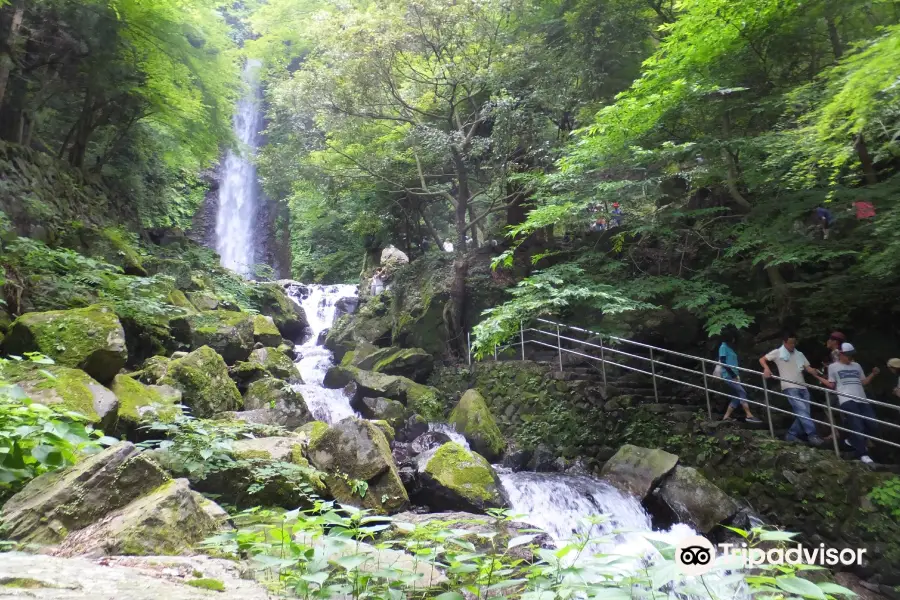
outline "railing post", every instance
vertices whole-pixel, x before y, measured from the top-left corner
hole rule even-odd
[[[653,354],[653,349],[651,346],[650,351],[650,358],[652,378],[654,391],[654,395],[656,403],[659,403],[659,399],[657,385],[655,367],[655,362]]]
[[[468,366],[471,367],[472,365],[472,356],[471,339],[470,332],[467,332],[467,358]]]
[[[830,399],[832,395],[826,391],[825,395],[826,399],[827,413],[830,426],[834,450],[837,458],[840,459],[840,454],[839,445],[836,432]]]
[[[706,366],[706,362],[701,359],[701,363],[703,374],[703,380],[709,419],[712,420],[712,413],[710,397],[707,377]]]
[[[766,376],[762,375],[761,374],[764,391],[764,397],[767,414],[767,419],[769,427],[771,437],[774,439],[775,438],[774,427],[772,420],[769,398],[769,393]]]
[[[607,376],[605,362],[604,350],[603,341],[602,335],[600,335],[600,347],[601,357],[600,355],[601,363],[602,375],[604,388],[604,392],[608,394]]]
[[[525,352],[524,331],[523,322],[524,321],[520,320],[520,333],[521,355],[521,360],[525,362]]]
[[[560,329],[559,325],[557,323],[556,327],[557,339],[558,350],[559,366],[561,373],[563,370],[563,364],[561,344]]]
[[[494,344],[493,349],[493,355],[495,363],[498,359],[498,355],[497,346],[498,345]]]

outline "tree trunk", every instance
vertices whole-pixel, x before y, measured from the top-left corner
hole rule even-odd
[[[740,192],[738,185],[740,174],[736,159],[730,150],[723,144],[721,152],[727,168],[727,177],[726,182],[729,193],[735,203],[745,210],[749,210],[752,208],[750,203],[746,200]],[[723,141],[730,139],[730,116],[727,109],[722,120]]]
[[[866,185],[874,185],[878,183],[877,175],[873,161],[867,147],[863,134],[861,132],[855,141],[854,146],[857,152],[861,165],[865,179]]]
[[[75,128],[74,140],[69,152],[69,163],[73,166],[80,169],[84,166],[88,142],[93,129],[94,96],[92,90],[86,90],[82,111]]]
[[[13,55],[19,31],[23,20],[25,5],[24,0],[15,0],[13,7],[13,14],[9,31],[2,50],[0,53],[0,106],[2,106],[11,72],[14,65],[14,60]]]
[[[840,60],[843,54],[843,50],[838,30],[834,18],[830,15],[825,17],[826,24],[830,43],[831,43],[833,53],[836,60]]]
[[[451,296],[450,319],[448,325],[451,343],[456,355],[461,357],[466,355],[467,350],[465,340],[466,336],[464,318],[466,295],[466,281],[468,266],[465,254],[467,249],[466,238],[467,225],[466,220],[470,198],[467,166],[459,149],[452,145],[451,151],[458,184],[458,193],[455,214],[455,221],[457,236],[455,251],[456,256],[453,266],[453,279],[451,283]]]

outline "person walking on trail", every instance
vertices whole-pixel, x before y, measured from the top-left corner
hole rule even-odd
[[[819,373],[827,378],[827,371],[830,365],[839,362],[840,348],[841,344],[847,341],[845,335],[841,332],[837,331],[833,331],[830,335],[825,345],[829,352],[827,359],[823,363],[823,370]],[[835,406],[837,402],[836,396],[832,393],[826,392],[827,399],[830,406]],[[830,432],[824,439],[827,441],[831,439],[832,435]],[[840,433],[834,432],[840,439]],[[849,443],[846,439],[844,443]]]
[[[796,336],[792,334],[785,334],[782,345],[761,357],[759,362],[763,369],[763,376],[770,379],[773,375],[767,363],[772,362],[777,366],[782,390],[788,397],[791,407],[795,415],[795,419],[788,431],[786,437],[786,441],[801,441],[801,436],[805,436],[808,443],[815,446],[822,445],[824,441],[818,436],[814,422],[810,418],[810,395],[803,376],[804,371],[815,377],[819,377],[818,373],[810,365],[803,353],[796,349]]]
[[[839,361],[828,366],[828,379],[820,378],[823,384],[837,391],[838,400],[847,425],[854,433],[850,435],[850,441],[859,459],[866,464],[874,462],[868,455],[866,435],[873,436],[875,423],[869,419],[876,418],[871,405],[867,400],[864,388],[880,371],[876,366],[867,377],[861,365],[853,360],[855,349],[851,343],[843,343],[840,348]]]
[[[746,422],[756,424],[762,423],[762,421],[753,416],[748,404],[746,391],[741,384],[738,369],[738,356],[729,344],[734,342],[734,335],[729,332],[725,336],[719,348],[718,357],[721,368],[721,376],[732,395],[723,420],[727,421],[732,420],[732,414],[737,407],[741,406],[744,412]]]
[[[823,231],[823,239],[828,239],[829,235],[829,230],[835,219],[830,211],[821,204],[819,204],[815,211],[816,218],[818,226],[822,227]]]
[[[900,358],[891,358],[887,363],[888,367],[894,375],[898,376],[898,381],[892,392],[894,396],[900,398]]]
[[[384,268],[382,267],[377,268],[372,277],[370,292],[373,297],[379,295],[384,291]]]

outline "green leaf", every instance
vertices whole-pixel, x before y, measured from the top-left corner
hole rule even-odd
[[[822,582],[816,584],[821,590],[827,594],[833,595],[852,596],[857,596],[856,592],[837,584],[829,582]]]
[[[777,587],[791,594],[817,600],[825,600],[825,594],[822,589],[815,584],[807,580],[790,575],[776,577],[776,583]]]

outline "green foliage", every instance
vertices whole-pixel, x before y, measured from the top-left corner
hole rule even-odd
[[[82,454],[99,451],[104,444],[115,443],[114,439],[108,438],[90,425],[87,418],[80,414],[31,401],[20,387],[7,385],[3,380],[3,367],[9,360],[0,359],[0,500],[15,492],[34,477],[75,463]],[[48,358],[34,355],[28,359],[41,364],[53,363]]]
[[[896,519],[900,518],[900,477],[893,477],[871,491],[869,497],[873,503],[888,510],[892,516]]]
[[[492,510],[484,520],[491,526],[479,531],[453,527],[453,523],[431,522],[415,525],[375,516],[357,509],[320,501],[311,510],[280,513],[257,508],[233,516],[237,528],[209,539],[205,544],[208,550],[228,556],[250,557],[255,568],[263,573],[276,592],[292,597],[309,598],[343,597],[389,599],[409,597],[433,597],[445,600],[459,600],[465,593],[477,598],[496,596],[529,599],[563,599],[591,593],[592,597],[649,599],[666,590],[702,598],[729,597],[745,580],[751,595],[762,597],[780,589],[799,597],[822,600],[854,596],[851,591],[829,582],[813,583],[804,576],[819,567],[762,566],[760,571],[745,577],[725,573],[736,565],[718,564],[699,583],[679,575],[675,563],[675,547],[658,534],[644,533],[654,558],[648,564],[635,556],[618,555],[607,550],[614,534],[600,534],[602,519],[587,520],[586,534],[577,534],[554,549],[537,547],[538,532],[526,530],[509,540],[497,534],[514,516],[504,511]],[[786,544],[794,534],[757,528],[750,531],[731,529],[751,546]],[[424,584],[433,568],[442,571],[448,580],[439,587],[428,590]],[[409,553],[404,561],[383,553],[396,549]]]

